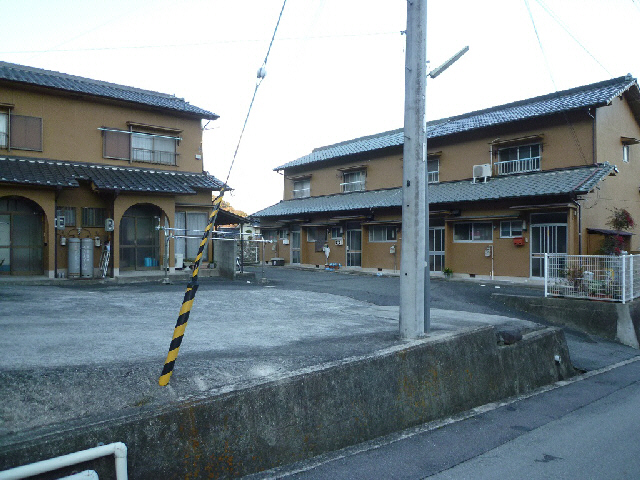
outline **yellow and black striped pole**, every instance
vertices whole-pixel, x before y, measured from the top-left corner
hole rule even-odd
[[[192,276],[187,286],[175,328],[170,346],[159,381],[159,386],[166,386],[169,382],[186,328],[189,316],[198,287],[198,273],[201,260],[210,232],[215,222],[216,217],[220,207],[225,189],[223,186],[218,197],[213,201],[213,207],[208,224],[204,232],[195,261]]]

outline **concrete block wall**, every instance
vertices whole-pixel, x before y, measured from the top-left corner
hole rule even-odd
[[[514,345],[498,346],[495,328],[483,327],[461,333],[445,334],[388,349],[368,356],[323,366],[282,379],[153,411],[145,410],[92,424],[63,425],[53,431],[31,434],[32,438],[5,446],[0,454],[0,469],[7,468],[116,441],[125,442],[128,447],[129,479],[233,478],[298,461],[512,396],[527,392],[574,375],[563,333],[560,329],[548,328],[529,333]],[[110,474],[112,459],[104,459],[87,467],[96,469],[101,476]]]
[[[533,297],[493,294],[493,296],[501,300],[504,304],[512,306],[522,311],[533,312],[549,322],[555,324],[569,327],[635,348],[640,348],[639,342],[640,336],[640,298],[625,304],[614,302],[584,300],[578,299]]]

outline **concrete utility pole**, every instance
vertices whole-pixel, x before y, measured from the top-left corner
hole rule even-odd
[[[407,339],[419,337],[429,330],[430,320],[429,271],[427,267],[428,251],[428,234],[429,228],[427,204],[428,200],[426,168],[426,40],[427,0],[407,0],[406,56],[405,65],[405,106],[404,129],[402,226],[402,239],[400,293],[400,312],[399,327],[401,337]]]

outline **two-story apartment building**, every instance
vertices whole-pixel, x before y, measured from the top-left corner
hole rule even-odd
[[[624,208],[640,220],[640,93],[636,79],[627,76],[432,122],[427,125],[430,270],[437,272],[449,267],[456,275],[542,277],[544,253],[595,254],[608,231],[607,222],[614,208]],[[325,264],[324,244],[330,248],[329,261],[348,267],[383,270],[399,269],[402,232],[401,228],[403,131],[399,129],[328,146],[275,168],[284,174],[284,200],[253,215],[260,218],[263,235],[275,241],[268,255],[284,258],[287,263],[314,265]],[[628,249],[640,251],[640,240],[623,231]]]
[[[116,276],[125,270],[160,269],[165,248],[164,234],[157,226],[175,227],[188,233],[205,228],[212,205],[211,192],[220,190],[223,183],[202,169],[202,120],[215,120],[219,116],[174,96],[0,61],[0,274],[63,276],[90,276],[99,263],[103,246],[108,242],[111,254],[109,273]],[[171,268],[177,253],[186,258],[195,257],[199,243],[198,239],[180,238],[168,243]]]

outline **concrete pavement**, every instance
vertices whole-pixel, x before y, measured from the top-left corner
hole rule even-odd
[[[311,366],[355,356],[402,344],[398,336],[398,306],[379,306],[338,295],[277,289],[251,282],[236,282],[233,290],[217,288],[229,282],[204,279],[196,298],[170,385],[164,389],[157,384],[183,297],[183,287],[179,285],[121,286],[85,285],[74,287],[0,285],[0,350],[4,353],[0,369],[0,445],[31,429],[67,421],[117,413],[137,406],[164,405],[206,395],[212,395],[254,383],[277,379]],[[433,309],[432,314],[432,336],[483,325],[518,326],[526,332],[540,327],[533,323],[502,316]]]

